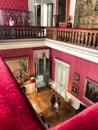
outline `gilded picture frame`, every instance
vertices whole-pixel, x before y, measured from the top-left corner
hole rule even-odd
[[[98,83],[88,78],[85,79],[84,93],[84,97],[89,101],[93,103],[94,103],[98,102]]]
[[[80,79],[80,75],[76,73],[74,73],[74,77],[73,78],[74,82],[78,83]]]
[[[10,69],[13,75],[19,84],[21,84],[29,80],[30,78],[30,73],[29,60],[29,56],[27,56],[23,57],[11,58],[5,59],[5,61],[6,63]]]
[[[74,84],[72,84],[72,90],[71,88],[72,93],[75,93],[73,94],[78,95],[78,86],[77,86]]]
[[[65,24],[66,22],[67,16],[67,11],[68,13],[67,9],[68,10],[67,6],[68,8],[68,0],[58,0],[58,15],[59,19],[58,17],[59,21],[59,24]],[[64,14],[64,12],[65,12],[65,13]]]

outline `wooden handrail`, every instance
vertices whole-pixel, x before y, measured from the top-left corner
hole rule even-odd
[[[68,43],[68,44],[72,44],[80,46],[82,46],[94,49],[98,49],[98,31],[97,29],[93,30],[95,29],[81,29],[77,28],[79,29],[71,28],[54,28],[51,27],[47,28],[47,38],[48,38],[52,39],[57,40]]]
[[[69,44],[72,44],[85,47],[94,49],[98,49],[98,30],[96,29],[86,29],[76,28],[78,29],[74,28],[65,28],[49,27],[32,26],[24,27],[26,26],[19,26],[21,27],[17,26],[12,27],[10,26],[1,26],[0,29],[0,40],[9,39],[19,39],[36,38],[47,38],[59,41],[65,42]]]
[[[0,40],[9,39],[18,39],[33,38],[44,38],[46,35],[46,28],[44,27],[28,26],[29,27],[21,26],[22,27],[16,26],[12,26],[14,27],[10,26],[1,26],[0,29]]]

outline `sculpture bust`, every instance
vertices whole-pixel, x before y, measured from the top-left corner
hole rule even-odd
[[[71,18],[69,16],[67,27],[71,28],[72,26]]]

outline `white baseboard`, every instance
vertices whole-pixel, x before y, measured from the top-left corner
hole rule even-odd
[[[67,94],[67,99],[64,100],[68,100],[71,99],[71,103],[72,107],[76,109],[76,110],[80,107],[80,103],[86,106],[86,105],[74,96],[70,93],[68,91]]]

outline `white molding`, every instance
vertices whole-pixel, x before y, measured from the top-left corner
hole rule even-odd
[[[69,80],[70,65],[70,64],[67,63],[60,60],[56,58],[54,58],[55,62],[55,82],[54,87],[56,92],[57,90],[57,94],[58,93],[64,98],[68,97],[67,96],[67,92]]]
[[[4,40],[0,41],[0,50],[4,50],[13,49],[24,48],[28,48],[39,47],[46,46],[45,43],[45,38],[39,38],[41,39],[37,38],[39,39],[34,38],[36,39],[22,39],[8,40]]]
[[[71,99],[71,104],[76,110],[79,109],[80,105],[81,104],[85,105],[86,107],[86,105],[74,96],[70,93],[68,91],[67,93],[67,99],[65,99],[66,101]]]
[[[60,51],[73,55],[84,59],[95,63],[98,63],[98,50],[88,48],[75,45],[64,42],[57,41],[48,39],[46,39],[45,43],[48,47],[59,50]]]
[[[60,60],[56,58],[53,59],[56,61],[56,62],[61,64],[69,68],[70,66],[71,65],[67,63]]]
[[[95,63],[98,63],[98,50],[88,48],[84,47],[71,44],[65,42],[48,39],[42,38],[37,38],[39,39],[35,38],[36,39],[32,38],[34,39],[23,39],[7,40],[1,40],[0,43],[0,50],[15,49],[19,48],[23,48],[38,47],[47,46],[54,49],[58,50],[62,52],[70,54],[84,59]]]

